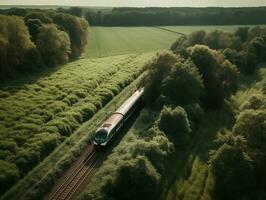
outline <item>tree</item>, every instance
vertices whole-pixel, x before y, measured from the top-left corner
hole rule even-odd
[[[235,91],[237,86],[237,82],[238,72],[235,66],[231,64],[228,60],[226,60],[222,54],[203,45],[195,45],[194,47],[190,47],[188,50],[189,55],[191,59],[199,70],[203,78],[203,82],[206,90],[206,95],[203,99],[204,103],[211,108],[219,108],[223,103],[225,98]]]
[[[233,199],[240,198],[246,195],[255,185],[254,173],[251,159],[244,150],[244,140],[240,137],[235,137],[231,136],[227,137],[225,142],[216,150],[211,152],[210,163],[210,169],[214,176],[215,180],[215,190],[219,199]]]
[[[37,19],[29,19],[25,22],[28,28],[29,32],[31,36],[31,40],[36,44],[37,36],[39,32],[39,30],[42,26],[42,24],[41,20]]]
[[[12,164],[3,160],[0,160],[0,194],[2,194],[14,184],[19,178],[19,172],[15,164]]]
[[[50,24],[52,25],[45,25],[40,28],[40,32],[37,37],[37,47],[39,50],[46,65],[53,66],[66,63],[69,59],[69,56],[71,52],[70,49],[70,41],[68,35],[63,31],[58,30],[55,25]]]
[[[207,34],[205,31],[201,30],[200,31],[196,31],[191,33],[188,37],[188,41],[190,46],[193,46],[197,44],[204,44],[205,42],[205,38]]]
[[[35,48],[34,44],[31,42],[29,33],[27,28],[24,23],[24,22],[20,17],[12,16],[0,16],[0,48],[1,66],[0,68],[3,73],[3,76],[10,75],[11,75],[12,72],[20,67],[23,60],[25,56],[30,49]]]
[[[79,57],[83,51],[87,43],[88,31],[88,25],[87,21],[81,18],[76,17],[69,14],[61,13],[57,13],[54,17],[53,19],[56,24],[69,35],[70,40],[71,44],[71,53],[70,58],[74,58],[75,59],[79,58]]]
[[[266,57],[266,36],[264,37],[256,37],[249,42],[248,50],[251,51],[252,51],[258,60],[258,62],[261,62],[266,60],[265,55]]]
[[[25,16],[24,21],[26,22],[31,19],[38,19],[42,22],[40,23],[49,24],[53,22],[53,20],[49,17],[47,16],[45,12],[31,12],[29,13]]]
[[[202,80],[197,68],[196,68],[192,62],[188,61],[184,63],[180,62],[176,63],[172,68],[170,72],[162,81],[162,94],[169,98],[176,104],[181,105],[185,105],[192,104],[198,102],[202,94],[203,90],[203,85]]]
[[[160,130],[164,132],[168,135],[174,139],[176,145],[182,147],[188,142],[189,138],[189,134],[191,131],[190,125],[187,116],[186,112],[183,108],[178,106],[179,107],[177,107],[173,109],[169,107],[164,107],[160,114],[158,121],[158,126]]]
[[[249,29],[251,28],[247,27],[240,27],[235,31],[235,35],[239,37],[240,38],[242,42],[246,42],[248,39],[249,33]]]
[[[159,186],[160,176],[155,169],[148,160],[148,159],[142,156],[138,156],[137,158],[126,161],[123,164],[118,170],[116,176],[113,181],[106,185],[103,190],[105,190],[108,198],[111,198],[119,200],[129,200],[142,199],[153,200],[158,199],[160,192]],[[120,192],[125,191],[127,192]]]
[[[167,74],[170,73],[172,67],[181,59],[180,56],[178,56],[170,52],[161,52],[163,53],[158,53],[151,63],[147,64],[148,73],[147,77],[142,81],[141,85],[145,86],[145,89],[144,98],[147,102],[151,102],[157,99],[161,92],[160,89],[160,83]]]
[[[265,178],[266,172],[265,174],[266,160],[266,128],[265,124],[266,120],[266,114],[265,109],[263,110],[255,110],[249,109],[242,112],[241,112],[239,116],[237,118],[236,123],[233,128],[233,132],[235,135],[239,135],[243,136],[246,140],[247,141],[248,153],[252,159],[255,165],[257,180],[259,180],[259,183],[264,185],[265,188],[266,184]]]

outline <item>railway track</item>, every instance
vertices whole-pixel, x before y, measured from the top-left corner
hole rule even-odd
[[[70,173],[67,177],[51,195],[46,199],[51,200],[70,200],[77,191],[81,185],[92,172],[97,165],[100,159],[99,154],[98,152],[94,150],[93,146],[91,146],[91,147],[88,154]]]

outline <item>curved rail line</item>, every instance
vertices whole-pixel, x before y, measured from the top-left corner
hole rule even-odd
[[[65,180],[59,187],[56,191],[52,193],[50,197],[47,199],[52,200],[69,200],[75,193],[79,187],[91,173],[97,164],[99,160],[99,156],[96,155],[98,155],[94,148],[91,148],[87,157],[78,164],[72,171]]]

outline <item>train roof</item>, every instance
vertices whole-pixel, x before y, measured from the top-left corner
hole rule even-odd
[[[123,119],[123,115],[118,113],[113,113],[101,126],[98,130],[98,131],[104,129],[107,131],[111,130],[111,129]]]
[[[144,88],[142,88],[138,90],[129,98],[117,109],[115,113],[120,113],[124,115],[125,115],[136,102],[142,95],[144,91]]]
[[[142,96],[144,90],[143,88],[139,90],[138,90],[129,98],[109,117],[107,118],[103,124],[99,127],[97,131],[104,130],[109,131],[122,120],[123,120],[123,116],[128,112],[140,97]]]

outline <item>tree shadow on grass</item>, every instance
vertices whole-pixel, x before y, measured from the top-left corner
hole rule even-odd
[[[32,84],[36,83],[40,79],[48,77],[52,75],[69,64],[72,64],[78,61],[79,60],[72,60],[66,64],[53,67],[49,67],[38,69],[35,70],[30,72],[18,74],[14,77],[5,80],[1,80],[0,85],[0,90],[9,92],[14,93],[22,89],[25,85]],[[79,63],[76,64],[79,65]]]
[[[216,148],[215,140],[220,129],[226,128],[230,130],[234,124],[235,120],[233,112],[229,105],[226,102],[223,107],[219,110],[207,110],[204,115],[197,130],[195,131],[194,136],[191,140],[190,145],[184,150],[176,150],[175,161],[171,163],[171,176],[168,180],[166,186],[166,191],[170,191],[173,192],[172,196],[178,197],[182,199],[186,193],[184,190],[182,194],[178,194],[176,183],[179,182],[183,184],[182,182],[188,181],[192,175],[193,171],[193,166],[195,161],[206,164],[208,163],[210,150]],[[201,171],[206,169],[197,169]]]

